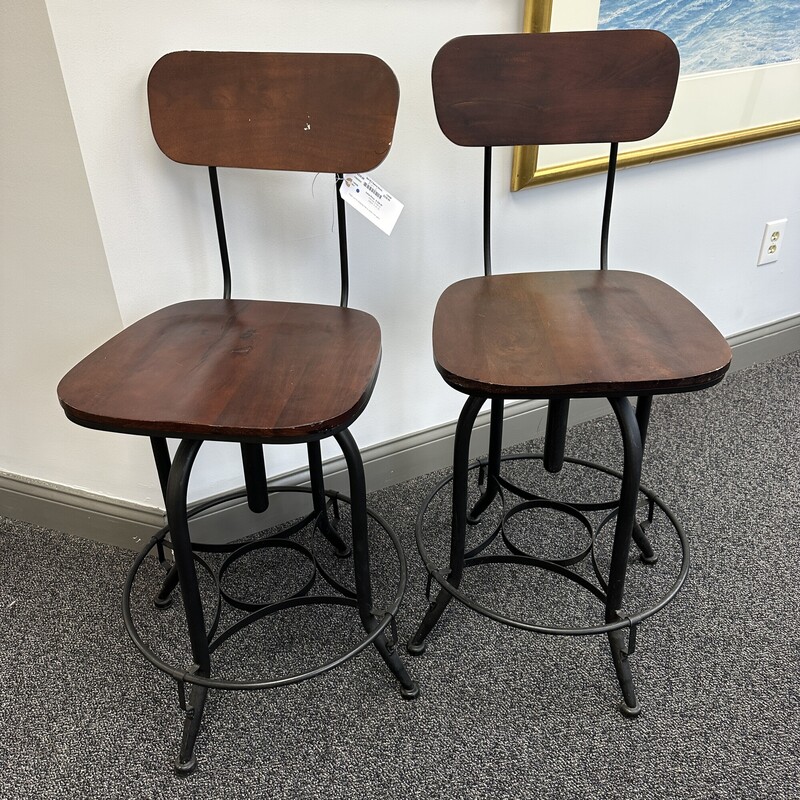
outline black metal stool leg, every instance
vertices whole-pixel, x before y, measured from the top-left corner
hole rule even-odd
[[[173,593],[179,582],[179,576],[177,567],[174,563],[169,569],[162,583],[161,588],[154,599],[154,605],[158,608],[163,610],[171,606],[173,602]]]
[[[467,518],[469,451],[470,438],[476,417],[484,402],[483,398],[470,396],[466,402],[459,417],[456,429],[454,447],[452,491],[452,523],[450,557],[448,580],[453,586],[458,587],[463,574]],[[435,601],[431,603],[417,630],[407,644],[408,653],[419,655],[424,652],[426,645],[425,639],[436,624],[452,598],[450,593],[442,586]]]
[[[157,471],[162,495],[166,504],[167,486],[171,464],[171,460],[166,439],[162,437],[150,437],[151,446]],[[177,585],[178,577],[174,564],[169,567],[161,588],[154,600],[156,607],[163,609],[169,607],[172,603],[172,593]],[[163,544],[160,540],[156,546],[159,563],[166,567],[167,560]]]
[[[649,525],[650,520],[644,523],[634,522],[633,539],[641,553],[641,560],[646,564],[653,565],[659,560],[646,533],[646,529]],[[653,395],[642,395],[637,398],[636,411],[636,419],[639,428],[643,451],[645,444],[653,398]]]
[[[640,428],[628,398],[608,398],[620,425],[624,449],[624,462],[621,493],[613,544],[607,594],[605,620],[607,624],[624,618],[622,607],[627,563],[638,501],[643,452]],[[635,634],[632,628],[626,644],[624,629],[608,633],[611,652],[617,676],[623,695],[619,708],[627,716],[637,716],[641,710],[635,692],[628,657],[632,653]]]
[[[151,437],[150,441],[163,498],[166,502],[167,487],[171,465],[171,457],[170,457],[166,439],[162,437]]]
[[[313,506],[316,517],[316,526],[334,548],[336,555],[341,558],[349,556],[351,550],[341,538],[335,528],[331,523],[327,513],[320,443],[320,441],[307,442],[310,478]]]
[[[253,513],[263,513],[269,507],[269,497],[265,463],[262,444],[241,443],[240,448],[241,452],[248,506]]]
[[[643,450],[645,445],[653,399],[653,395],[642,395],[637,398],[636,411],[636,418],[640,433],[641,441]]]
[[[368,532],[368,524],[366,486],[363,464],[360,453],[350,432],[346,429],[334,435],[344,454],[348,469],[351,501],[354,579],[359,612],[362,623],[367,633],[371,633],[380,622],[373,611]],[[389,644],[384,635],[379,635],[375,640],[375,645],[383,659],[400,684],[402,696],[407,699],[417,698],[419,692],[419,686],[410,676],[397,651],[395,644]]]
[[[616,630],[608,634],[612,658],[617,678],[624,698],[618,703],[618,708],[624,716],[632,718],[637,717],[641,711],[641,706],[637,699],[628,657],[633,654],[626,639],[625,632],[621,630]]]
[[[469,514],[467,518],[468,524],[476,524],[484,511],[488,508],[499,492],[499,486],[498,479],[500,471],[502,448],[503,420],[504,402],[502,398],[493,398],[491,404],[489,450],[487,466],[485,487]]]
[[[179,774],[187,775],[194,771],[197,765],[194,748],[201,723],[208,693],[208,688],[204,686],[194,685],[190,689],[188,701],[181,703],[185,714],[184,723],[179,753],[175,763],[175,769]]]
[[[166,498],[167,517],[172,541],[175,563],[179,576],[180,588],[185,610],[187,626],[195,668],[187,671],[208,678],[210,674],[210,654],[198,581],[194,563],[187,516],[187,490],[192,464],[203,442],[184,440],[180,445],[173,461],[168,480]],[[181,701],[186,713],[183,736],[176,768],[179,773],[187,774],[195,768],[194,746],[201,720],[208,688],[194,685],[191,689],[187,704],[180,685]]]
[[[658,557],[645,531],[645,525],[635,522],[633,528],[632,535],[634,541],[641,553],[640,557],[643,563],[650,565],[657,563]]]
[[[563,468],[568,421],[570,398],[554,398],[549,401],[548,406],[546,430],[543,457],[543,466],[549,473],[556,474]]]

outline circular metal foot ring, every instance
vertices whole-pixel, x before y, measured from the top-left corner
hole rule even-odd
[[[394,599],[386,611],[382,612],[375,626],[355,645],[345,652],[319,665],[302,672],[269,679],[245,681],[241,680],[226,680],[203,676],[166,662],[144,641],[135,624],[131,610],[131,595],[136,577],[147,556],[159,542],[163,542],[169,531],[167,526],[161,529],[139,553],[129,571],[123,594],[123,618],[127,631],[140,653],[153,665],[179,682],[211,688],[229,690],[252,690],[272,688],[294,684],[317,676],[350,660],[371,644],[380,636],[395,617],[405,592],[407,577],[405,556],[398,537],[376,512],[367,509],[368,517],[382,529],[394,548],[399,566],[399,574]],[[216,621],[212,624],[210,647],[212,652],[232,636],[268,614],[306,605],[328,605],[357,607],[357,601],[351,596],[296,595],[253,610],[244,619],[214,637]],[[245,490],[239,490],[194,506],[187,515],[190,519],[202,511],[246,496]],[[295,492],[309,494],[311,490],[305,487],[279,487],[270,493]],[[327,491],[328,496],[340,502],[351,503],[349,498],[337,492]],[[192,760],[183,765],[176,763],[176,769],[185,775],[194,768]],[[420,692],[415,684],[415,689],[400,688],[404,697],[413,698]],[[195,560],[213,576],[211,568],[195,554]],[[215,577],[216,587],[221,601],[226,596]],[[309,552],[305,548],[290,542],[291,549]],[[168,603],[162,600],[158,608],[165,608]],[[336,585],[336,590],[348,592],[346,588]],[[256,549],[249,542],[245,548]],[[320,575],[326,576],[318,567]]]
[[[457,600],[478,613],[502,623],[525,630],[554,635],[586,635],[605,634],[635,626],[659,611],[675,598],[685,581],[689,570],[689,548],[684,531],[672,512],[650,489],[640,485],[640,494],[650,507],[659,509],[678,538],[680,546],[680,568],[671,586],[650,607],[634,612],[627,612],[612,622],[582,627],[560,627],[535,623],[512,617],[481,604],[447,580],[448,571],[433,563],[424,542],[424,533],[426,513],[436,497],[453,479],[451,473],[434,487],[425,500],[417,518],[416,535],[418,549],[428,574],[444,589]],[[559,560],[535,557],[522,551],[510,542],[504,531],[502,537],[511,554],[475,557],[466,559],[465,567],[476,567],[484,564],[513,563],[535,567],[556,573],[575,582],[602,600],[606,589],[601,578],[599,587],[594,586],[582,576],[565,568],[565,564],[575,564],[575,558]],[[546,499],[520,489],[521,502],[503,514],[500,525],[517,514],[517,508],[524,510],[534,506],[541,506],[558,511],[570,507],[568,514],[576,519],[585,519],[583,511],[611,510],[595,531],[588,551],[593,558],[594,538],[616,514],[614,501],[595,503]],[[621,482],[621,473],[598,464],[574,458],[565,457],[563,462],[605,474]],[[524,460],[543,461],[542,453],[509,455],[501,458],[502,463]],[[419,645],[409,643],[408,652],[416,656],[425,651],[424,642]],[[477,462],[470,467],[470,472],[483,468],[483,462]],[[504,489],[514,488],[505,477],[502,482]],[[653,564],[659,559],[657,554],[645,563]]]

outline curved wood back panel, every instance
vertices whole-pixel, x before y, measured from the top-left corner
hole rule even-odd
[[[186,51],[166,54],[152,68],[148,82],[148,96],[153,134],[160,148],[170,158],[178,162],[199,165],[321,172],[365,172],[381,163],[390,149],[399,99],[399,86],[392,70],[378,57],[360,54],[214,52]]]
[[[660,32],[648,30],[615,30],[609,31],[464,36],[451,40],[437,53],[432,72],[434,98],[439,124],[446,136],[458,145],[483,146],[635,141],[649,137],[662,127],[671,109],[679,71],[679,54],[672,40]]]

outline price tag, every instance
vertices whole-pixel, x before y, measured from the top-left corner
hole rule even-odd
[[[368,219],[385,233],[390,236],[404,205],[368,176],[361,174],[344,174],[340,189],[340,195],[344,201]]]

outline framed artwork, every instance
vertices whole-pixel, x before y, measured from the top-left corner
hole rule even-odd
[[[664,128],[647,141],[620,146],[619,167],[632,166],[798,133],[800,129],[800,3],[795,0],[729,0],[725,4],[708,0],[525,0],[523,32],[639,27],[660,29],[675,40],[681,54],[681,75],[671,116]],[[604,171],[607,163],[607,146],[580,145],[576,146],[514,147],[511,191]]]

